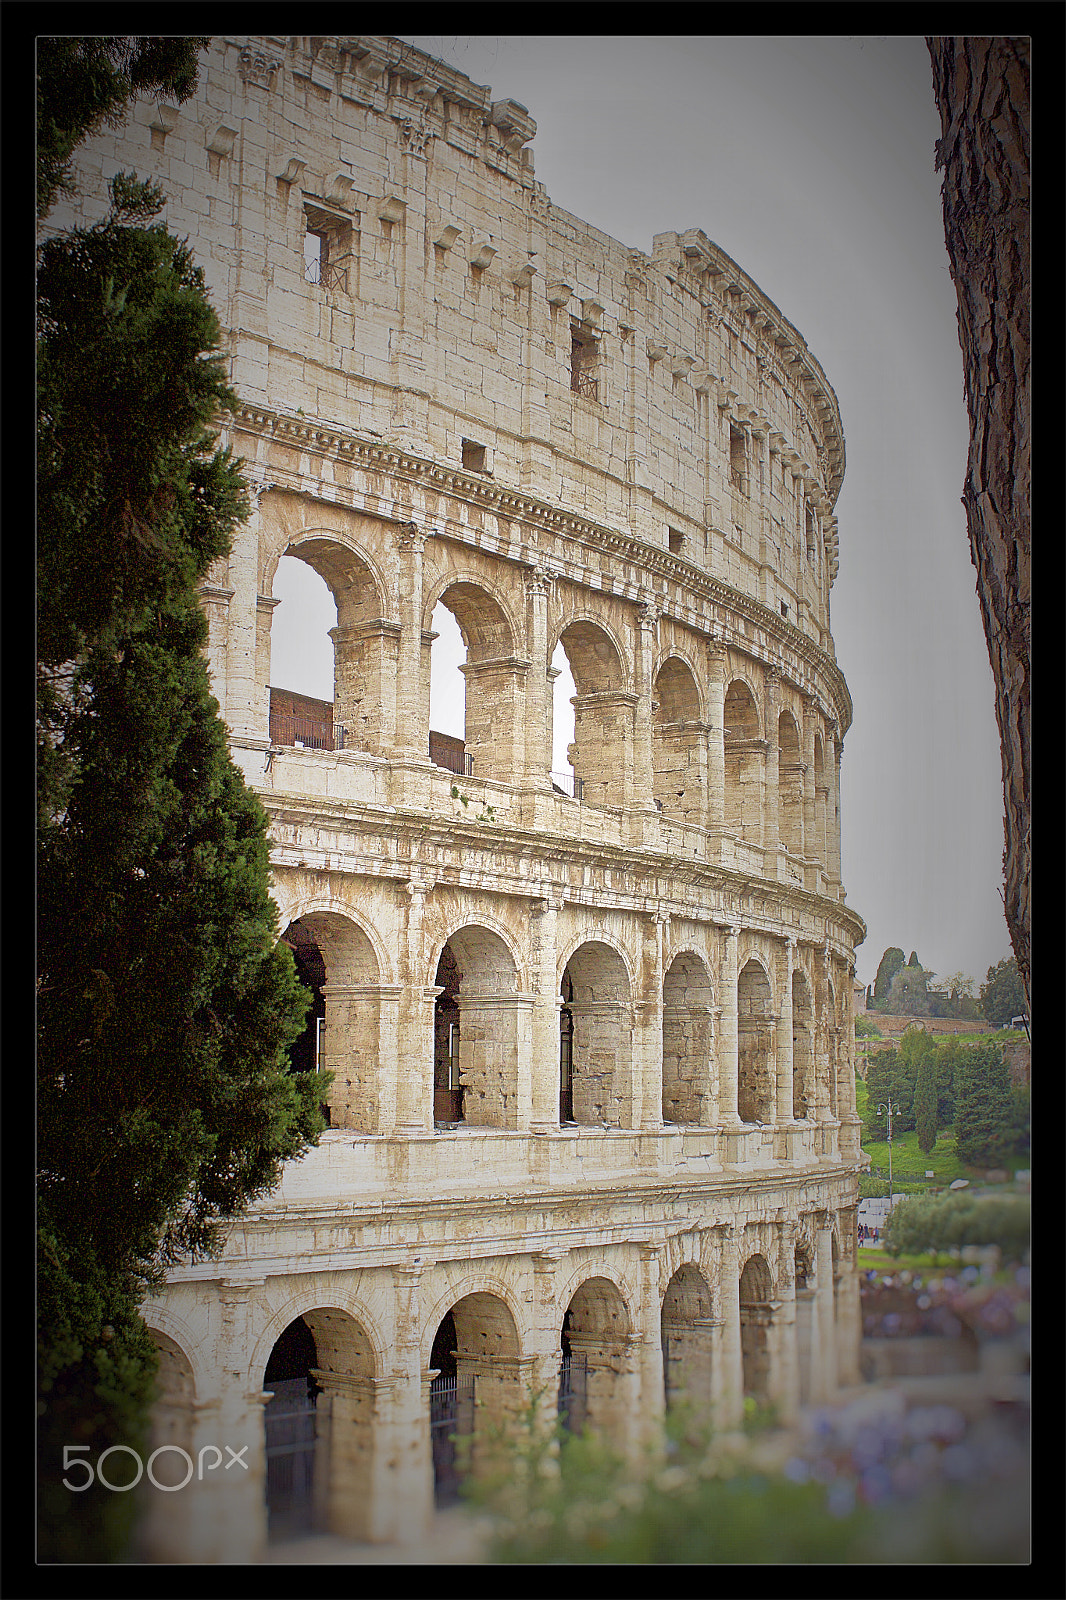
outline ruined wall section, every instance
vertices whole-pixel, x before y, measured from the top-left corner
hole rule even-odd
[[[699,230],[656,236],[650,255],[627,247],[556,207],[535,179],[530,144],[536,124],[524,109],[393,39],[217,38],[204,58],[198,94],[183,107],[139,103],[121,133],[100,135],[85,148],[82,218],[102,216],[106,179],[131,167],[163,184],[168,226],[190,236],[230,340],[233,384],[248,404],[322,420],[442,463],[469,465],[494,480],[674,553],[776,611],[830,653],[828,595],[836,564],[835,498],[844,467],[836,398],[800,336],[742,271]],[[318,282],[309,282],[309,251],[323,251]]]

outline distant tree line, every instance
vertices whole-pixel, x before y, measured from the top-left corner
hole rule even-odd
[[[923,968],[915,950],[905,962],[902,948],[890,947],[883,953],[874,984],[867,989],[867,1011],[876,1013],[922,1017],[984,1020],[997,1027],[1008,1026],[1013,1017],[1027,1013],[1024,990],[1015,958],[1005,960],[988,969],[985,982],[978,991],[975,980],[960,971],[938,981],[936,973]]]
[[[866,1139],[880,1143],[887,1137],[887,1115],[878,1108],[893,1103],[893,1136],[917,1130],[920,1148],[927,1153],[933,1150],[939,1131],[953,1127],[957,1154],[966,1165],[990,1167],[1029,1157],[1030,1099],[1028,1087],[1012,1087],[1001,1045],[990,1039],[967,1045],[954,1038],[937,1039],[917,1027],[906,1031],[898,1048],[879,1051],[869,1058],[867,1077]]]

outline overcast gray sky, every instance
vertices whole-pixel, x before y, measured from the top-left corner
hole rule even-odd
[[[896,944],[941,976],[960,970],[982,982],[988,967],[1011,953],[999,892],[1003,844],[1000,763],[992,684],[961,500],[968,440],[954,290],[947,267],[933,145],[940,132],[926,48],[922,37],[490,36],[404,36],[504,97],[524,103],[539,126],[532,146],[536,176],[554,202],[626,244],[649,252],[654,233],[699,227],[743,267],[804,336],[838,394],[848,463],[839,501],[840,566],[831,601],[835,648],[855,705],[842,763],[842,854],[847,899],[869,925],[856,959],[859,978],[872,983],[883,949]],[[276,655],[271,682],[297,688],[286,669]],[[330,698],[332,687],[306,689]]]

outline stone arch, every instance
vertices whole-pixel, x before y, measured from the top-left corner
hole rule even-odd
[[[313,1002],[305,1032],[292,1048],[291,1059],[295,1070],[319,1067],[333,1072],[333,1080],[327,1092],[330,1126],[374,1134],[382,1130],[380,1043],[383,998],[378,953],[368,933],[345,911],[315,908],[289,922],[282,940],[291,947],[300,977],[312,990]]]
[[[625,804],[631,792],[635,696],[629,689],[624,655],[613,635],[600,623],[580,616],[567,622],[558,633],[575,683],[574,710],[574,740],[569,757],[584,801],[598,805]]]
[[[593,937],[578,944],[565,963],[561,987],[573,1022],[572,1067],[572,1116],[577,1124],[633,1127],[632,1043],[631,982],[626,960],[614,946]]]
[[[269,595],[280,558],[287,555],[306,563],[327,585],[337,605],[337,625],[331,632],[334,645],[334,688],[331,712],[333,747],[383,754],[391,748],[395,731],[395,685],[398,666],[399,628],[386,620],[390,588],[365,544],[342,529],[315,525],[279,531],[282,537],[272,537],[264,558],[263,592]],[[265,659],[269,665],[269,636],[273,621],[271,607],[259,617],[266,634]]]
[[[528,1002],[518,998],[519,976],[515,954],[502,933],[480,923],[470,923],[452,932],[441,948],[434,977],[435,985],[441,990],[434,1007],[434,1119],[436,1123],[517,1129],[520,1067],[528,1058],[531,1015]]]
[[[621,1446],[626,1436],[628,1425],[628,1383],[632,1324],[626,1301],[619,1286],[608,1276],[590,1275],[579,1282],[569,1297],[564,1315],[563,1328],[572,1361],[583,1373],[584,1417],[588,1427],[614,1446]]]
[[[758,1251],[747,1259],[740,1275],[739,1291],[744,1394],[761,1401],[768,1398],[770,1389],[770,1329],[772,1325],[774,1289],[772,1273],[765,1256]]]
[[[664,1122],[712,1126],[717,1118],[712,1072],[715,1046],[713,1022],[713,992],[710,974],[702,958],[691,950],[678,952],[667,969],[663,981],[663,1089],[662,1114]]]
[[[762,843],[763,794],[765,770],[765,743],[762,733],[757,694],[744,677],[736,676],[727,685],[723,706],[725,779],[724,820],[729,830],[755,844]]]
[[[700,1268],[693,1263],[685,1263],[675,1271],[666,1288],[661,1309],[661,1331],[666,1406],[682,1401],[691,1406],[698,1417],[709,1415],[712,1396],[712,1359],[714,1316],[712,1291]]]
[[[494,1285],[491,1289],[471,1288],[456,1298],[454,1290],[441,1301],[427,1320],[427,1329],[434,1329],[428,1358],[430,1369],[436,1372],[430,1386],[430,1426],[436,1504],[449,1504],[457,1495],[462,1475],[454,1441],[456,1434],[471,1438],[469,1464],[474,1473],[491,1469],[504,1432],[516,1417],[523,1401],[521,1354],[517,1320],[512,1308]]]
[[[773,1124],[776,1113],[776,1043],[772,992],[767,972],[758,958],[752,956],[745,963],[738,976],[738,1114],[743,1122]]]
[[[801,737],[798,723],[790,709],[784,708],[778,718],[779,829],[781,841],[790,853],[799,856],[803,855],[803,766]]]
[[[441,604],[456,618],[467,652],[466,662],[459,669],[465,681],[465,754],[471,775],[515,782],[522,768],[522,734],[525,718],[525,681],[529,663],[522,658],[518,642],[522,636],[507,601],[481,577],[452,572],[435,582],[425,595],[423,628],[428,634],[435,605]]]
[[[793,1054],[792,1114],[798,1120],[813,1118],[815,1107],[814,1058],[814,1010],[810,985],[805,972],[798,968],[793,971],[791,999]]]
[[[680,655],[670,654],[663,662],[656,676],[653,693],[652,746],[654,800],[665,816],[700,824],[704,821],[706,805],[706,739],[699,688],[692,667]]]
[[[266,1490],[270,1535],[274,1539],[317,1529],[359,1538],[370,1535],[376,1448],[380,1422],[377,1391],[378,1364],[371,1338],[360,1321],[349,1311],[330,1304],[307,1308],[284,1326],[273,1342],[263,1371],[262,1386],[271,1396],[264,1413],[267,1473]]]

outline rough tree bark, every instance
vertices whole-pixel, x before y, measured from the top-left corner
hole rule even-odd
[[[971,437],[963,499],[995,689],[1001,748],[1005,815],[1004,902],[1006,918],[1028,1005],[1030,998],[1030,470],[1029,39],[1013,37],[929,37],[927,41],[942,129],[936,150],[936,170],[944,168],[943,203],[946,244],[959,307],[958,318]]]

